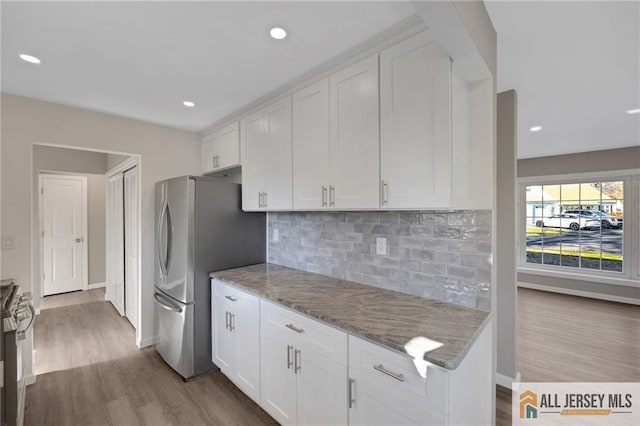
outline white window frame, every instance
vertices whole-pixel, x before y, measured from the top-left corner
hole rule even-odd
[[[618,285],[640,287],[640,169],[625,170],[528,177],[517,178],[517,218],[516,242],[518,249],[518,272]],[[526,254],[526,187],[533,185],[551,185],[560,184],[583,183],[592,181],[624,181],[624,201],[625,209],[623,233],[623,272],[595,270],[569,267],[557,265],[550,265],[527,263]]]

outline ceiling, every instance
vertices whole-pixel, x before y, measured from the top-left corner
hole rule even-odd
[[[640,2],[588,1],[568,2],[488,1],[487,8],[498,35],[498,92],[515,88],[518,95],[518,158],[554,155],[640,145],[640,114],[630,115],[624,111],[640,107]],[[528,130],[535,125],[543,126],[541,131],[534,133]]]
[[[14,94],[137,119],[192,131],[197,131],[266,93],[415,13],[410,2],[10,2],[4,1],[2,6],[2,91]],[[284,27],[290,35],[283,41],[272,40],[267,33],[274,26]],[[40,65],[27,64],[18,58],[18,52],[34,55],[43,60]],[[196,102],[196,108],[186,108],[181,103],[186,100]]]
[[[256,2],[2,2],[2,91],[10,93],[151,122],[192,131],[200,130],[222,117],[414,13],[410,2]],[[625,110],[640,107],[640,2],[541,2],[489,0],[486,5],[498,35],[498,90],[518,90],[518,158],[526,158],[640,145],[640,115],[626,115]],[[284,41],[275,41],[267,35],[272,26],[283,26],[290,34]],[[27,64],[18,58],[17,52],[29,53],[43,59],[40,65]],[[183,107],[183,100],[195,101],[196,108]],[[538,124],[544,129],[534,134],[529,128]]]

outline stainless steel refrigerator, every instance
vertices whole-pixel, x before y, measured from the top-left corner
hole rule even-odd
[[[159,331],[159,339],[156,348],[165,361],[177,372],[186,379],[217,368],[212,361],[211,298],[210,272],[264,262],[266,250],[266,215],[262,213],[246,213],[241,210],[241,185],[222,181],[218,178],[186,176],[158,182],[155,187],[156,235],[155,250],[156,266],[154,295]]]

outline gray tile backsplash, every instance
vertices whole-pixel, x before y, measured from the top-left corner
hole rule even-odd
[[[428,211],[394,212],[276,212],[268,213],[268,262],[406,293],[490,311],[491,255],[491,212],[486,210],[439,212]],[[387,255],[376,255],[376,237],[387,238]],[[274,229],[278,229],[279,241],[273,241]]]

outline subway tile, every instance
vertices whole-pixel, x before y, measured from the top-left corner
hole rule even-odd
[[[434,252],[429,250],[419,249],[415,249],[411,248],[410,250],[409,248],[409,259],[412,260],[416,260],[424,262],[428,261],[429,262],[433,261],[434,259]]]
[[[461,260],[460,259],[460,254],[456,253],[447,252],[433,251],[433,263],[440,263],[448,265],[460,265]]]
[[[434,263],[428,263],[424,262],[420,264],[420,271],[423,273],[438,276],[442,276],[446,275],[446,271],[447,269],[446,265],[442,264]]]
[[[268,214],[268,227],[280,230],[280,242],[268,240],[269,262],[424,297],[486,309],[490,308],[491,271],[489,262],[491,251],[491,211],[407,211],[403,212],[276,212]],[[387,255],[375,255],[377,237],[387,238]]]
[[[456,278],[471,279],[475,278],[475,269],[471,268],[451,265],[447,265],[447,276]]]
[[[462,234],[460,228],[457,228],[444,225],[439,225],[434,228],[434,238],[460,238]]]
[[[484,255],[466,254],[461,254],[461,262],[462,266],[474,267],[481,269],[490,269],[491,267],[490,260],[489,256]]]
[[[476,240],[462,240],[449,239],[447,242],[448,251],[455,252],[472,253],[476,252]]]

